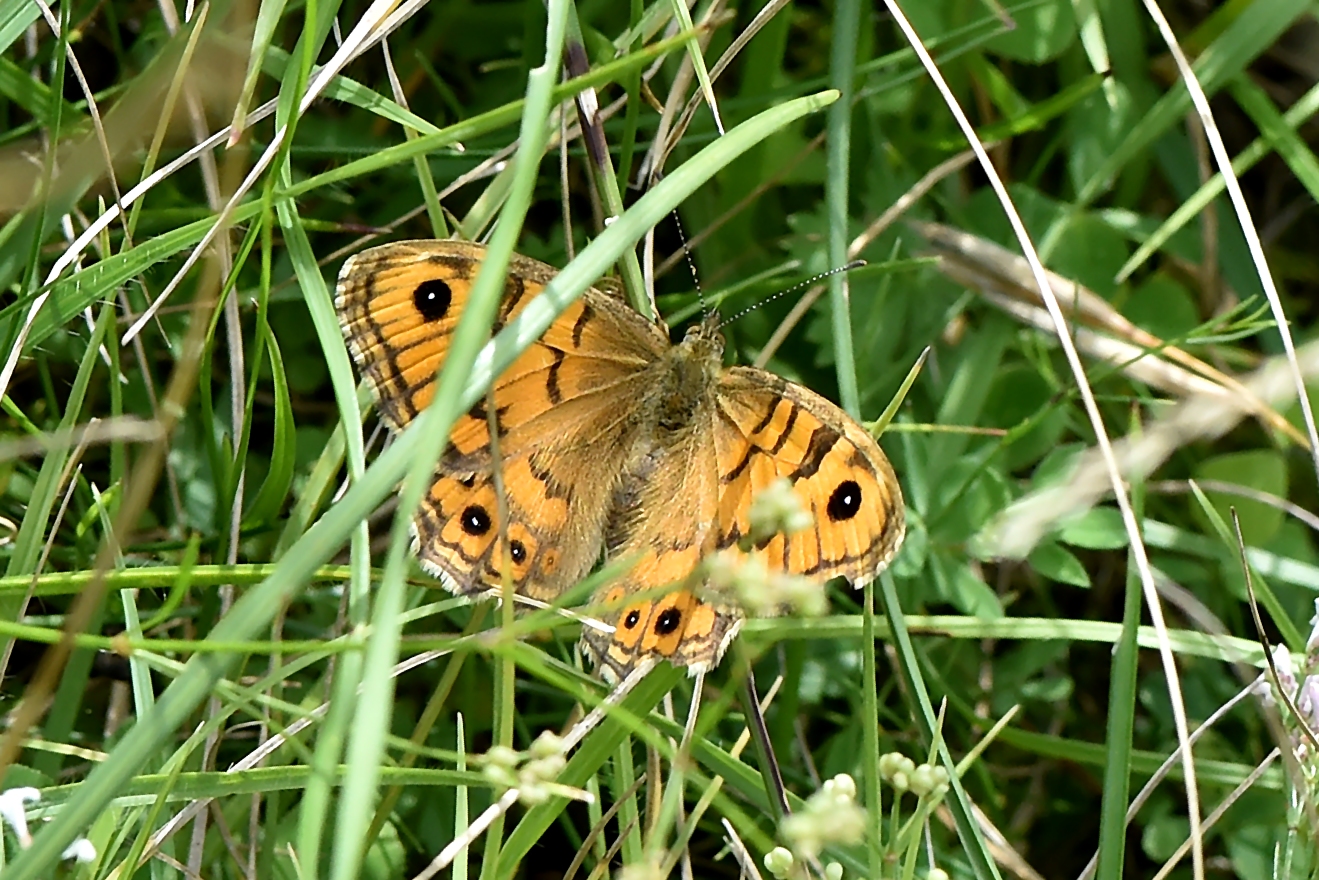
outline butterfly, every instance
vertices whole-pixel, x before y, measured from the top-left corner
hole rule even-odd
[[[904,503],[894,471],[873,437],[841,409],[813,391],[761,369],[723,364],[724,342],[716,317],[707,317],[675,345],[663,325],[646,319],[614,295],[591,287],[493,383],[492,393],[457,419],[413,523],[414,551],[422,567],[459,595],[497,590],[506,569],[517,595],[548,603],[575,585],[604,557],[628,561],[624,575],[600,588],[591,603],[613,631],[584,628],[583,649],[606,677],[618,681],[649,656],[702,672],[716,665],[744,619],[737,601],[702,589],[700,563],[716,551],[758,557],[768,570],[825,579],[841,575],[857,586],[874,578],[894,557],[904,534]],[[420,239],[374,247],[349,258],[339,276],[336,305],[348,348],[376,398],[380,419],[394,432],[403,430],[432,401],[437,374],[486,252],[482,245],[458,241]],[[750,507],[760,491],[784,477],[813,524],[804,531],[760,537],[751,545]],[[516,255],[509,264],[494,331],[513,319],[557,273],[550,265]]]

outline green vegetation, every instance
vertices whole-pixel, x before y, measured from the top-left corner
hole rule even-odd
[[[1098,877],[1308,877],[1319,873],[1315,749],[1296,716],[1315,718],[1318,657],[1306,655],[1319,588],[1313,423],[1296,400],[1297,375],[1315,376],[1315,162],[1312,4],[1295,0],[1163,5],[1199,83],[1193,91],[1148,7],[1138,1],[902,4],[991,165],[980,165],[956,116],[888,8],[849,0],[734,8],[724,4],[507,2],[404,5],[386,42],[376,42],[384,11],[360,2],[197,5],[186,24],[148,4],[0,0],[0,685],[2,789],[36,788],[31,841],[5,827],[0,872],[9,877],[403,878],[466,877],[742,876],[847,877],[1079,877],[1094,858]],[[552,610],[529,612],[453,599],[417,568],[394,498],[419,498],[451,424],[553,316],[538,306],[504,328],[494,361],[478,357],[487,328],[464,325],[426,422],[386,445],[344,345],[332,298],[343,259],[375,243],[452,235],[489,241],[495,267],[516,251],[560,267],[558,309],[592,283],[614,284],[643,308],[652,267],[657,309],[678,331],[708,304],[728,318],[730,361],[758,363],[825,394],[879,429],[907,499],[908,538],[889,571],[862,592],[832,585],[827,616],[753,619],[704,686],[693,731],[683,735],[694,681],[665,664],[586,728],[572,727],[610,693],[575,657],[580,624]],[[590,159],[571,97],[591,86],[598,96],[607,164]],[[1276,670],[1289,699],[1241,698],[1266,667],[1255,608],[1268,641],[1292,652]],[[1013,230],[1019,221],[1054,279],[1047,309]],[[748,670],[765,705],[766,743],[746,742]],[[793,817],[776,823],[770,755],[782,773]],[[95,846],[90,862],[60,858],[75,837]],[[867,265],[816,283],[813,276],[860,258]]]

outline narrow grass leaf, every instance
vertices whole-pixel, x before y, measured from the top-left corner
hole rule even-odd
[[[292,403],[284,362],[275,336],[269,330],[265,324],[266,349],[270,364],[274,399],[272,453],[269,468],[260,488],[244,513],[244,526],[249,527],[265,523],[275,517],[283,507],[294,479],[296,460],[296,433],[293,417]]]
[[[862,5],[858,0],[838,0],[834,12],[834,36],[830,65],[830,83],[840,94],[841,100],[832,105],[828,115],[827,170],[825,197],[828,213],[828,243],[829,259],[832,266],[842,266],[848,263],[850,167],[852,100]],[[837,273],[828,278],[830,296],[833,344],[840,399],[843,409],[855,418],[860,418],[860,395],[857,382],[847,273]]]
[[[1105,744],[1104,784],[1100,811],[1097,880],[1118,880],[1123,876],[1126,846],[1126,815],[1129,799],[1135,713],[1138,690],[1138,638],[1143,607],[1141,585],[1134,562],[1129,557],[1123,606],[1122,633],[1114,648],[1107,708],[1108,722]],[[1142,485],[1135,485],[1132,494],[1133,505],[1140,514],[1144,514],[1144,493]]]

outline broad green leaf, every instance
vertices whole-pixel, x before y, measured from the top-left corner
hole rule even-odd
[[[1084,566],[1078,558],[1054,541],[1044,541],[1035,547],[1027,557],[1028,564],[1038,573],[1052,580],[1085,588],[1091,587],[1091,580]]]
[[[1195,478],[1239,485],[1247,491],[1261,492],[1281,498],[1287,498],[1288,478],[1286,462],[1281,453],[1266,448],[1226,454],[1205,460],[1195,468]],[[1242,533],[1247,545],[1264,546],[1277,532],[1285,515],[1284,511],[1265,502],[1232,493],[1217,491],[1205,486],[1205,493],[1220,515],[1230,526],[1231,520],[1229,509],[1235,507],[1240,521]],[[1194,514],[1204,523],[1206,533],[1213,534],[1212,528],[1199,510],[1193,507]]]
[[[1127,546],[1129,542],[1120,511],[1114,507],[1101,506],[1092,508],[1077,518],[1068,521],[1058,530],[1057,537],[1060,542],[1085,549],[1100,550],[1116,549]]]
[[[1012,13],[1014,28],[989,40],[986,46],[988,51],[1019,61],[1036,64],[1055,58],[1075,43],[1079,37],[1072,4],[1064,2],[1045,2],[1016,7]]]
[[[1186,287],[1168,274],[1161,272],[1150,277],[1132,291],[1120,307],[1123,315],[1137,325],[1166,341],[1173,341],[1190,334],[1193,329],[1200,324],[1199,311],[1191,293]]]

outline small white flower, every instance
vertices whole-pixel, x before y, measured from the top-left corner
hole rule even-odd
[[[40,801],[40,792],[34,787],[19,787],[0,792],[0,818],[12,827],[21,848],[26,849],[32,842],[26,819],[26,804]]]
[[[552,731],[546,730],[541,733],[532,744],[529,750],[529,755],[533,758],[543,758],[555,755],[562,755],[564,748],[563,739]]]
[[[833,843],[856,844],[863,838],[867,824],[867,812],[855,803],[856,784],[847,774],[840,774],[824,784],[821,789],[808,798],[802,810],[785,818],[780,827],[781,834],[797,855],[807,858],[815,858],[826,845]]]
[[[893,752],[881,756],[879,760],[879,767],[881,778],[888,782],[899,793],[904,792],[909,789],[911,776],[916,771],[916,765],[911,759],[899,753]]]
[[[551,731],[544,731],[535,740],[528,751],[528,758],[518,772],[518,786],[521,792],[520,800],[528,804],[544,803],[559,787],[554,782],[566,767],[566,758],[563,751],[563,740]]]
[[[780,477],[758,492],[753,498],[748,512],[749,530],[744,539],[745,545],[741,548],[746,550],[779,534],[787,535],[810,528],[813,524],[813,518],[792,488],[791,482],[785,477]]]
[[[567,760],[563,750],[563,740],[551,732],[544,732],[536,739],[525,755],[503,745],[492,747],[486,755],[483,776],[498,788],[517,790],[519,800],[525,804],[542,804],[555,795],[589,802],[592,796],[587,792],[557,783],[557,777],[565,770]]]
[[[825,868],[825,876],[826,880],[842,880],[844,873],[844,868],[840,863],[834,862],[829,862]]]
[[[770,572],[760,556],[742,556],[730,549],[707,557],[704,564],[705,583],[712,592],[733,597],[750,616],[770,616],[789,610],[805,616],[819,616],[828,612],[828,603],[824,585],[817,580],[786,572]]]
[[[923,764],[916,767],[910,778],[910,790],[919,797],[930,795],[941,797],[949,789],[949,777],[947,771],[942,767],[933,765]]]
[[[96,859],[97,853],[94,845],[87,838],[77,838],[64,851],[61,858],[65,860],[72,859],[81,864],[89,864]]]
[[[1319,730],[1319,676],[1310,675],[1306,677],[1299,690],[1296,700],[1296,706],[1302,720],[1312,731]]]
[[[521,754],[507,746],[495,745],[486,753],[483,774],[490,782],[499,787],[506,788],[517,787],[517,778],[514,772],[521,760]]]
[[[849,774],[839,774],[825,782],[822,789],[837,798],[850,801],[855,799],[857,792],[855,780]]]
[[[560,793],[564,786],[557,785],[555,781],[566,765],[566,758],[561,754],[555,754],[529,760],[521,769],[518,774],[519,799],[525,804],[537,804],[546,802],[554,793]]]

